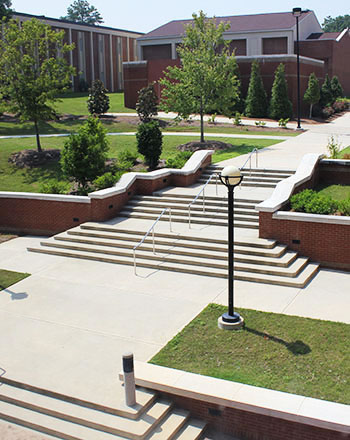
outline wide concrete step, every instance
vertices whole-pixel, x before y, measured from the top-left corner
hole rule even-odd
[[[212,225],[219,226],[227,226],[227,218],[223,217],[221,219],[219,215],[210,217],[207,215],[200,215],[195,213],[191,214],[191,223],[194,224]],[[154,212],[145,212],[145,210],[136,211],[130,210],[124,210],[117,214],[121,217],[134,218],[148,220],[156,220],[159,215],[159,211]],[[253,218],[248,218],[245,216],[235,216],[235,221],[234,226],[237,228],[243,228],[258,229],[259,227],[257,219]],[[175,215],[172,211],[172,217],[171,215],[172,222],[183,223],[188,223],[188,215]],[[163,215],[160,219],[160,221],[169,221],[168,215]]]
[[[66,401],[35,393],[22,389],[14,389],[10,386],[6,385],[2,385],[0,392],[0,401],[3,409],[6,403],[12,411],[12,415],[18,417],[17,409],[20,408],[31,411],[34,417],[39,422],[40,418],[44,423],[47,416],[51,422],[51,427],[55,426],[56,421],[62,421],[76,424],[82,427],[91,428],[95,431],[87,438],[93,438],[93,434],[98,438],[103,433],[111,434],[132,439],[144,439],[154,428],[169,412],[171,408],[171,402],[164,400],[157,401],[136,420],[130,419],[74,404]]]
[[[285,169],[278,169],[258,168],[252,167],[251,170],[253,172],[267,174],[284,174],[289,176],[295,174],[295,170]],[[205,171],[209,170],[214,172],[220,172],[222,171],[224,167],[222,166],[217,165],[213,164],[208,166]],[[251,172],[249,170],[249,169],[246,168],[240,171],[244,174]]]
[[[303,288],[318,270],[318,264],[307,264],[303,270],[299,271],[294,278],[283,275],[271,275],[263,272],[257,273],[251,273],[239,270],[235,270],[235,279],[240,280]],[[166,262],[152,261],[138,254],[136,258],[137,266],[151,269],[162,270],[222,278],[227,278],[227,270],[208,266],[204,267],[193,265],[189,265],[168,261]],[[127,256],[117,256],[94,252],[45,246],[38,248],[28,248],[29,251],[47,254],[105,262],[110,263],[129,265],[134,265],[133,259]]]
[[[151,196],[134,196],[137,197],[161,197],[161,198],[165,197],[169,197],[172,199],[181,199],[188,200],[190,203],[196,197],[198,193],[190,195],[191,194],[186,194],[170,192],[162,193],[156,192]],[[264,200],[254,199],[244,199],[237,197],[235,197],[234,202],[237,203],[251,203],[255,205],[260,203]],[[206,195],[205,196],[206,201],[212,201],[223,202],[227,204],[227,197]],[[202,196],[198,197],[201,198]]]
[[[132,229],[121,228],[117,226],[111,225],[104,223],[87,222],[80,225],[79,228],[84,231],[88,231],[108,233],[129,236],[139,236],[142,238],[145,234],[145,232]],[[154,236],[158,239],[168,239],[172,240],[176,239],[180,239],[186,242],[195,242],[202,245],[223,245],[227,247],[227,239],[222,239],[205,236],[204,237],[171,233],[164,233],[156,232]],[[261,249],[271,249],[275,247],[277,243],[275,239],[251,238],[245,237],[244,240],[235,239],[234,244],[240,246],[254,247]],[[77,230],[74,228],[69,231]]]
[[[190,419],[189,423],[182,428],[178,434],[174,437],[174,440],[196,440],[200,438],[206,426],[206,422],[196,419]]]
[[[254,180],[244,179],[240,184],[240,186],[247,187],[252,187],[271,188],[275,188],[278,182],[270,182],[264,181],[260,179]],[[207,180],[201,178],[197,180],[197,183],[201,183],[202,184],[206,183]],[[216,181],[211,180],[208,185],[214,185]]]
[[[242,183],[247,181],[252,182],[278,183],[280,181],[284,179],[278,175],[271,175],[273,174],[267,175],[262,173],[258,173],[244,174],[243,172],[243,179]],[[203,181],[203,180],[207,181],[212,174],[212,173],[208,172],[204,172],[201,176],[199,180],[199,181]],[[216,179],[214,178],[213,177],[210,183],[212,183],[216,184]],[[220,180],[218,183],[222,184]]]
[[[143,252],[151,253],[155,250],[156,254],[166,255],[170,254],[185,257],[200,257],[202,258],[227,261],[227,247],[212,247],[209,249],[202,249],[197,247],[195,241],[190,248],[188,243],[183,243],[188,246],[183,246],[180,239],[178,242],[163,242],[159,240],[154,240],[154,247],[152,238],[146,238],[141,248]],[[264,251],[263,255],[258,255],[254,252],[255,248],[252,248],[250,254],[245,247],[234,246],[234,258],[236,262],[240,262],[264,265],[273,265],[283,267],[289,266],[296,258],[297,254],[292,251],[285,252],[285,247],[276,246],[273,250],[268,249]],[[84,244],[88,246],[100,246],[101,249],[111,249],[125,250],[132,252],[133,249],[141,240],[135,236],[135,240],[119,240],[116,238],[112,239],[100,237],[90,237],[82,234],[78,231],[70,231],[55,236],[54,240],[75,244]]]

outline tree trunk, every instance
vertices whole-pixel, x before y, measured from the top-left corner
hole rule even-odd
[[[38,152],[42,152],[42,150],[40,142],[39,130],[37,121],[34,121],[36,136],[37,148]]]
[[[204,113],[203,107],[203,103],[201,98],[200,107],[200,123],[201,137],[200,142],[204,142],[204,124],[203,111]]]
[[[310,110],[309,119],[313,118],[312,117],[312,113],[313,105],[311,102],[310,106]]]

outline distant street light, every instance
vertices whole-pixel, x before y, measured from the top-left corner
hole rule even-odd
[[[234,188],[240,184],[243,178],[240,170],[234,166],[226,166],[223,170],[220,176],[220,180],[228,189],[228,312],[223,314],[218,320],[218,326],[222,329],[237,329],[242,327],[243,323],[243,318],[238,313],[234,311]]]

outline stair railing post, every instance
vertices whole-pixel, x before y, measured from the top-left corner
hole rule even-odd
[[[172,216],[171,207],[167,208],[169,209],[169,218],[170,232],[173,232],[172,227]]]
[[[134,360],[132,352],[123,354],[123,370],[124,378],[125,400],[127,406],[134,406],[136,403],[136,392],[134,372]]]
[[[218,196],[218,174],[216,171],[216,196]]]
[[[256,168],[258,168],[258,149],[256,149]]]
[[[153,254],[155,254],[155,246],[154,231],[154,226],[152,229],[152,235],[153,249]]]
[[[203,213],[205,213],[205,186],[203,189]]]
[[[134,274],[137,275],[136,268],[136,249],[133,249],[134,265]]]
[[[249,161],[249,175],[251,178],[251,156],[250,154]]]
[[[191,227],[191,207],[189,204],[188,211],[188,216],[189,226],[189,230]]]

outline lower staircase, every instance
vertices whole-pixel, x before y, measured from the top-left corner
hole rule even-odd
[[[228,267],[227,260],[227,241],[208,237],[197,237],[172,233],[154,233],[154,253],[152,237],[147,237],[142,245],[136,250],[136,262],[138,267],[201,275],[222,278],[227,278]],[[234,260],[235,279],[240,280],[303,288],[318,271],[318,265],[309,262],[308,258],[298,256],[296,252],[287,249],[286,245],[280,245],[276,241],[257,238],[245,238],[234,241]],[[40,247],[34,248],[28,248],[29,251],[61,256],[134,266],[134,256],[133,249],[145,235],[143,231],[120,228],[106,224],[86,223],[42,241]]]
[[[12,423],[31,429],[56,438],[68,440],[114,440],[119,439],[150,440],[193,440],[201,438],[207,423],[200,420],[192,419],[188,411],[174,407],[171,401],[157,397],[156,393],[148,390],[138,389],[136,395],[137,404],[132,408],[120,405],[120,408],[112,408],[91,402],[83,401],[76,398],[1,377],[0,382],[0,419]]]

